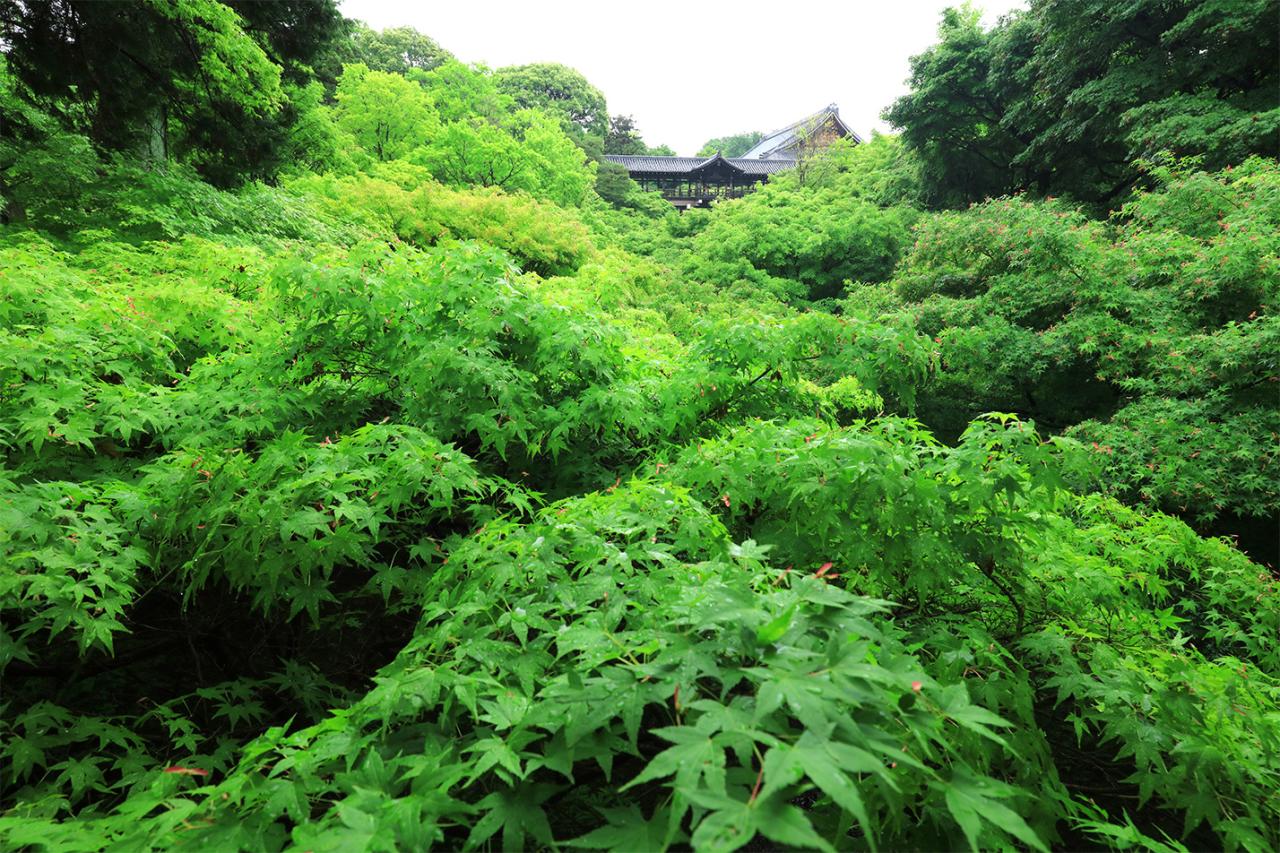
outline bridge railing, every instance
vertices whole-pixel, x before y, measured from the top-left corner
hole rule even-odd
[[[661,188],[661,192],[664,198],[671,199],[693,199],[708,201],[739,198],[755,190],[755,185],[727,187],[729,186],[698,185],[691,187],[683,187]]]

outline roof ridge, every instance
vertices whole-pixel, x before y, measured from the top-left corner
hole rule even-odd
[[[830,114],[838,116],[838,106],[833,102],[825,107],[801,119],[765,135],[760,141],[764,141],[772,137],[787,131],[795,129],[817,118]]]
[[[849,134],[857,136],[840,117],[838,105],[833,102],[823,108],[779,129],[773,131],[762,137],[745,153],[757,159],[767,159],[769,155],[790,143],[806,125],[812,128],[819,127],[831,117]]]

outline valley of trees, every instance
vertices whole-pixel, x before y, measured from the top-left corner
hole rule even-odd
[[[742,199],[679,215],[600,156],[661,152],[579,72],[561,65],[467,66],[427,34],[345,21],[331,0],[0,0],[0,848],[8,850],[540,850],[1275,849],[1280,846],[1280,94],[1275,0],[1037,0],[988,29],[968,6],[943,14],[937,44],[912,59],[911,89],[884,113],[900,133],[829,147]],[[759,134],[709,140],[728,156]]]

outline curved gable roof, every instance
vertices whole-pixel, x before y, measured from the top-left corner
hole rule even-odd
[[[698,173],[708,171],[714,168],[719,164],[721,168],[740,174],[744,172],[742,168],[734,164],[733,160],[725,159],[718,150],[716,154],[703,160],[690,170],[691,173]]]
[[[843,121],[835,104],[831,104],[821,110],[790,125],[774,131],[763,138],[739,159],[767,159],[779,154],[798,141],[810,130],[821,126],[829,120],[833,120],[841,131],[856,142],[862,142],[861,137]]]

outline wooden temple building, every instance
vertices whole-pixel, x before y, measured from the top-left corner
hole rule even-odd
[[[643,189],[660,191],[677,209],[706,206],[717,200],[742,196],[766,180],[769,175],[794,167],[798,160],[838,139],[848,138],[856,143],[862,140],[840,117],[836,105],[832,104],[822,110],[765,136],[741,157],[725,158],[718,152],[709,158],[636,155],[604,155],[605,160],[622,165]]]

